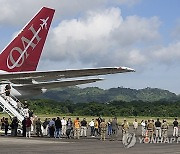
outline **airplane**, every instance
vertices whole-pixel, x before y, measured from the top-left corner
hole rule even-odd
[[[98,68],[80,69],[49,71],[36,71],[37,66],[41,55],[50,26],[55,12],[55,10],[47,7],[43,7],[27,24],[20,32],[9,44],[0,54],[0,84],[1,92],[3,92],[6,84],[10,83],[11,87],[11,95],[18,97],[28,97],[37,94],[44,93],[49,89],[69,86],[73,86],[77,85],[90,83],[103,80],[102,78],[92,77],[95,76],[118,73],[133,72],[136,70],[126,67],[104,67]],[[86,79],[82,79],[83,76]],[[90,76],[92,78],[86,78]]]

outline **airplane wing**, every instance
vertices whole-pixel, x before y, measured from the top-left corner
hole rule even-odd
[[[135,72],[135,70],[127,67],[104,67],[102,68],[84,69],[71,70],[53,71],[39,71],[21,72],[17,72],[0,74],[0,78],[1,82],[3,80],[7,81],[8,80],[12,82],[13,83],[21,83],[22,81],[23,85],[25,83],[32,83],[32,80],[39,81],[49,81],[61,79],[68,78],[80,77],[93,76],[111,74],[121,73],[130,72]]]
[[[28,91],[26,90],[31,91],[31,90],[33,91],[41,89],[57,88],[61,87],[72,86],[83,84],[90,83],[92,83],[98,81],[104,80],[101,78],[96,78],[98,79],[92,78],[94,79],[81,79],[75,80],[63,81],[59,81],[45,82],[41,82],[34,84],[30,84],[19,86],[14,86],[14,88],[17,88],[15,89],[23,91],[25,90]]]

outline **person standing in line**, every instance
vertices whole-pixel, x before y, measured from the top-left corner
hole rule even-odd
[[[45,118],[45,121],[43,123],[43,135],[47,136],[48,134],[48,125],[49,123],[48,118]]]
[[[4,124],[5,128],[5,136],[7,136],[7,134],[9,126],[8,118],[5,118]]]
[[[42,126],[42,123],[39,117],[38,120],[36,122],[36,131],[38,138],[40,133],[41,137],[43,137],[41,126]]]
[[[129,125],[126,119],[124,119],[124,122],[122,124],[122,130],[123,136],[127,134],[129,129]]]
[[[12,128],[11,135],[13,136],[17,136],[17,134],[18,122],[17,117],[14,117],[11,124],[11,130]]]
[[[69,139],[72,137],[73,123],[70,117],[69,119],[68,117],[67,126],[66,134]]]
[[[64,116],[62,120],[61,119],[62,129],[62,135],[66,135],[66,128],[67,122]]]
[[[25,117],[22,122],[22,124],[23,134],[22,132],[23,137],[26,137],[26,117]]]
[[[95,127],[94,119],[92,119],[89,124],[89,125],[91,129],[91,137],[95,137],[94,134],[94,125]]]
[[[144,120],[141,121],[142,133],[142,137],[145,137],[146,135],[146,124]]]
[[[48,124],[49,132],[49,137],[51,138],[55,137],[55,133],[54,135],[55,129],[55,120],[57,119],[53,118],[51,118],[53,119],[49,121],[49,126]]]
[[[32,129],[34,136],[37,132],[35,131],[37,131],[36,126],[36,122],[38,119],[37,115],[36,117],[35,115],[32,120],[30,119],[32,118],[28,118],[31,120],[32,124],[31,122],[31,131]]]
[[[81,136],[80,134],[81,138],[83,135],[83,133],[86,138],[87,136],[87,122],[85,117],[81,122]]]
[[[173,137],[178,137],[178,121],[176,117],[173,123]]]
[[[55,138],[60,138],[61,136],[60,137],[61,133],[62,125],[60,118],[61,117],[57,117],[57,119],[55,121],[55,130],[56,134],[55,132]]]
[[[162,132],[162,136],[164,140],[168,137],[168,134],[167,134],[169,126],[165,119],[164,118],[161,128]]]
[[[97,120],[98,120],[98,135],[101,135],[101,129],[100,124],[102,121],[102,117],[100,115]]]
[[[5,129],[4,128],[5,117],[2,117],[1,122],[1,130]]]
[[[133,123],[133,127],[135,135],[137,133],[138,125],[137,119],[135,119]]]
[[[96,119],[94,125],[94,135],[97,136],[101,133],[97,132],[99,131],[99,124],[98,119]]]
[[[74,122],[74,138],[77,139],[75,138],[79,139],[80,133],[80,123],[79,118],[78,116]]]
[[[148,132],[148,136],[150,139],[150,141],[153,137],[155,127],[152,119],[148,120],[147,128]]]
[[[31,137],[31,126],[32,122],[29,117],[27,117],[26,122],[26,138],[30,137],[29,138]]]
[[[107,123],[108,131],[108,135],[109,137],[112,133],[112,123],[110,118]]]
[[[158,117],[157,120],[155,123],[156,134],[156,138],[161,138],[161,123]]]
[[[102,119],[102,122],[100,123],[101,133],[101,140],[104,140],[105,142],[105,138],[106,130],[107,126],[105,122],[105,119]]]
[[[112,121],[111,125],[112,123],[112,131],[111,140],[115,140],[115,139],[117,136],[118,126],[117,119],[115,118],[113,118]]]

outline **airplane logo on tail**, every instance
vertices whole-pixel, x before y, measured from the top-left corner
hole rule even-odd
[[[21,38],[22,44],[24,48],[24,50],[19,47],[15,47],[11,50],[7,59],[7,65],[9,69],[13,69],[13,68],[22,66],[23,62],[24,64],[25,59],[27,59],[29,55],[27,52],[28,48],[31,47],[32,47],[32,51],[34,49],[41,39],[39,35],[38,35],[42,29],[43,31],[44,27],[47,31],[47,22],[49,18],[48,16],[46,19],[41,19],[39,20],[43,22],[42,23],[37,31],[34,28],[32,24],[31,27],[29,29],[33,34],[33,36],[31,40],[30,40],[23,36]],[[20,55],[18,59],[16,61],[15,58],[13,56],[14,51],[15,52],[18,52]],[[36,39],[37,43],[36,44],[32,42]]]
[[[39,19],[44,23],[40,24],[40,25],[43,30],[43,27],[44,25],[47,31],[47,22],[49,18],[48,16],[46,19]]]

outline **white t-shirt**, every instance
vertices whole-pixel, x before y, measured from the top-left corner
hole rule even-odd
[[[137,130],[138,126],[138,122],[135,122],[134,120],[133,124],[134,128],[136,128]]]
[[[25,117],[29,117],[29,110],[30,109],[26,108],[22,111],[24,111],[24,115]]]
[[[65,126],[67,123],[68,122],[64,119],[62,119],[61,122],[62,126]]]
[[[145,122],[142,122],[141,125],[143,127],[147,126],[146,125]]]
[[[91,121],[89,124],[90,127],[93,127],[94,125],[94,121]]]

